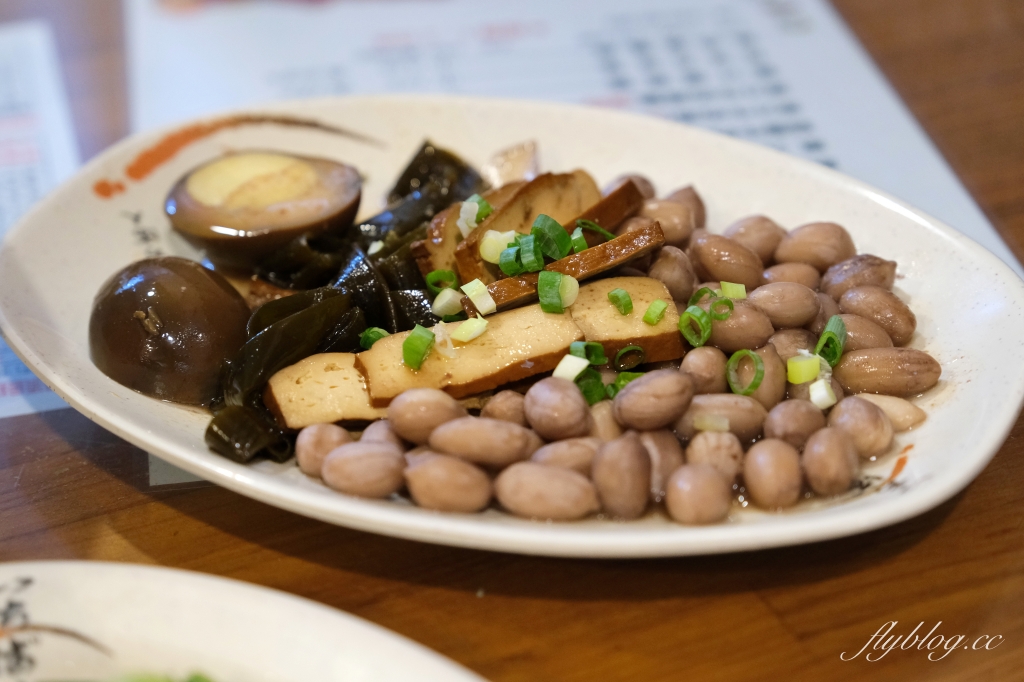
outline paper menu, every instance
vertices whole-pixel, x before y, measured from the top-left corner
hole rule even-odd
[[[50,189],[72,174],[80,162],[53,41],[48,25],[40,22],[20,22],[0,26],[0,236],[33,204]],[[67,407],[66,403],[47,388],[15,355],[0,339],[0,418],[37,411]]]
[[[833,166],[889,191],[962,230],[1024,274],[1019,264],[834,10],[823,0],[563,0],[475,0],[363,2],[199,2],[188,12],[175,11],[157,0],[124,0],[127,14],[132,120],[138,130],[228,108],[278,99],[336,94],[390,92],[444,92],[566,101],[637,110],[734,135]]]

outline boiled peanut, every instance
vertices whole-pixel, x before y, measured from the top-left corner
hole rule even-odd
[[[889,261],[870,254],[861,254],[831,266],[822,277],[821,284],[821,290],[837,301],[848,290],[857,286],[866,285],[874,285],[891,290],[894,283],[897,264],[893,261]]]
[[[825,272],[830,266],[855,256],[856,250],[853,241],[848,232],[840,225],[829,222],[816,222],[804,225],[789,232],[781,241],[775,252],[774,257],[777,263],[802,262],[813,266],[820,272]]]
[[[692,247],[691,259],[697,276],[702,279],[725,281],[744,284],[749,291],[760,285],[763,268],[761,261],[757,254],[741,244],[726,237],[718,235],[708,235]]]
[[[670,478],[666,487],[666,507],[669,514],[675,521],[685,524],[706,524],[719,522],[727,517],[732,505],[732,487],[712,466],[698,464],[687,464],[677,469]]]
[[[467,416],[441,424],[432,432],[429,442],[430,448],[441,453],[453,455],[474,463],[499,467],[504,467],[514,462],[528,459],[543,443],[527,428],[506,421],[481,417]]]
[[[594,458],[591,469],[591,476],[598,493],[603,509],[614,516],[625,519],[632,519],[641,516],[647,507],[650,492],[651,478],[651,461],[636,432],[630,431],[619,438],[603,444]]]
[[[823,332],[829,320],[833,316],[840,314],[840,307],[830,296],[818,291],[817,296],[821,307],[816,317],[804,327],[818,336]]]
[[[336,448],[352,441],[350,434],[343,428],[335,424],[325,423],[307,426],[300,431],[295,441],[295,454],[297,464],[302,472],[308,475],[320,477],[323,461],[330,452]]]
[[[403,486],[403,473],[405,462],[402,451],[391,444],[376,442],[352,442],[336,448],[324,459],[321,474],[324,481],[329,487],[340,492],[361,497],[374,498],[385,498],[398,491]]]
[[[494,481],[495,495],[503,507],[514,514],[529,518],[557,520],[575,520],[586,516],[600,509],[595,487],[587,477],[569,469],[530,462],[519,462],[505,469]]]
[[[787,367],[771,344],[766,345],[753,351],[761,358],[764,369],[761,384],[749,395],[762,404],[768,411],[784,399],[787,388]],[[741,358],[737,367],[737,375],[741,386],[748,386],[755,376],[756,369],[752,360],[748,358]]]
[[[704,228],[706,223],[706,213],[705,206],[700,196],[691,184],[673,192],[666,197],[666,200],[676,202],[688,207],[693,215],[696,228]]]
[[[726,377],[726,370],[727,358],[721,350],[712,346],[703,346],[690,351],[684,356],[679,370],[686,373],[692,378],[695,394],[724,393],[728,391],[728,385]]]
[[[662,282],[668,290],[674,301],[683,306],[687,303],[695,290],[696,278],[692,265],[684,252],[679,248],[672,246],[665,246],[660,251],[648,270],[647,275]]]
[[[481,417],[497,419],[517,424],[524,427],[528,426],[525,414],[525,397],[516,391],[504,390],[497,393],[489,399],[480,412]]]
[[[799,355],[801,350],[813,353],[817,342],[817,336],[808,330],[804,329],[785,329],[778,331],[769,338],[768,343],[774,346],[783,362],[787,362],[792,357]]]
[[[844,347],[844,352],[859,350],[869,348],[893,347],[893,343],[887,332],[876,323],[859,315],[847,314],[841,314],[840,317],[843,321],[847,332],[847,338]]]
[[[627,384],[615,397],[613,403],[613,413],[617,422],[625,428],[641,430],[654,430],[664,428],[675,422],[686,411],[694,394],[693,382],[688,374],[675,370],[666,369],[649,372]]]
[[[650,458],[651,468],[650,494],[652,501],[658,502],[665,496],[665,485],[672,472],[683,464],[683,449],[676,436],[671,430],[664,429],[639,433],[640,441]]]
[[[467,412],[456,400],[441,390],[429,388],[416,388],[406,390],[394,398],[388,407],[388,420],[394,430],[400,437],[417,445],[426,444],[432,431],[441,424],[454,419],[466,416]]]
[[[874,322],[884,329],[896,346],[904,346],[910,341],[916,328],[916,317],[910,309],[900,298],[890,291],[881,287],[870,285],[862,285],[847,290],[841,297],[839,301],[840,310],[844,313],[859,315]]]
[[[802,455],[801,461],[805,476],[811,489],[817,494],[826,496],[839,494],[848,490],[856,479],[859,469],[859,461],[856,448],[847,434],[839,429],[829,427],[818,430],[808,440]]]
[[[775,330],[767,316],[754,306],[742,300],[734,301],[734,309],[726,320],[712,320],[712,329],[708,344],[718,348],[728,354],[734,353],[736,350],[758,348],[764,346]],[[706,310],[709,305],[706,301],[699,305]]]
[[[906,399],[893,396],[868,393],[859,393],[856,397],[867,400],[880,408],[889,418],[895,432],[903,432],[911,429],[923,422],[927,416],[926,412]]]
[[[526,393],[524,407],[527,421],[542,438],[549,440],[559,440],[565,438],[587,436],[590,430],[590,408],[576,384],[566,379],[549,377],[534,384]]]
[[[693,438],[697,431],[694,425],[694,419],[700,417],[720,417],[728,420],[729,430],[742,442],[749,442],[761,435],[767,412],[761,403],[746,395],[724,394],[695,395],[689,408],[677,422],[674,428],[677,435],[686,441]]]
[[[847,434],[853,442],[861,458],[868,459],[884,454],[893,442],[893,426],[884,412],[875,404],[854,395],[843,399],[831,410],[828,422],[830,427],[838,428]]]
[[[405,481],[411,497],[418,506],[439,511],[469,513],[479,511],[488,505],[492,495],[492,483],[486,473],[478,467],[460,458],[434,453],[427,453],[417,458],[404,472]]]
[[[690,441],[686,449],[686,463],[693,465],[706,465],[712,467],[730,483],[736,478],[742,468],[743,454],[743,448],[738,438],[731,432],[702,431],[697,433]]]
[[[574,470],[586,476],[590,475],[592,460],[603,443],[602,439],[591,437],[581,437],[562,440],[547,444],[535,451],[531,457],[531,461],[551,466],[557,466]]]
[[[847,393],[876,393],[904,397],[918,394],[935,386],[941,376],[941,367],[935,359],[923,351],[905,348],[875,348],[846,352],[833,371],[833,375]]]
[[[762,283],[767,284],[779,282],[793,282],[801,284],[813,290],[818,290],[821,276],[817,269],[805,263],[791,262],[793,263],[782,263],[774,265],[765,269],[762,275]]]
[[[657,221],[660,225],[665,236],[665,243],[672,246],[681,247],[685,246],[696,225],[695,217],[691,207],[672,201],[651,199],[644,202],[639,215]]]
[[[760,286],[748,294],[748,301],[767,315],[774,329],[798,328],[810,323],[819,313],[821,305],[815,292],[801,284],[790,282],[780,282]]]
[[[758,255],[763,264],[767,264],[773,260],[774,252],[781,241],[787,234],[785,230],[768,217],[761,215],[754,215],[736,221],[725,230],[723,235],[745,246]]]
[[[789,443],[775,439],[765,439],[754,444],[748,452],[743,464],[743,476],[746,489],[754,503],[766,509],[779,509],[793,506],[801,496],[802,478],[799,454]]]
[[[613,405],[611,401],[601,400],[590,407],[591,413],[591,427],[590,436],[598,438],[601,442],[606,442],[622,436],[623,430],[615,418],[613,409]]]
[[[614,179],[603,189],[602,193],[605,197],[610,194],[627,182],[632,181],[636,186],[642,196],[646,199],[652,199],[657,195],[653,184],[646,176],[636,173],[629,173],[618,176]]]
[[[813,382],[806,382],[798,384],[787,383],[787,391],[786,398],[790,400],[799,400],[810,401],[810,387]],[[843,388],[833,375],[830,379],[830,385],[836,398],[837,402],[842,400],[845,394]]]
[[[394,430],[390,422],[386,419],[380,419],[369,424],[360,436],[360,442],[382,442],[389,443],[403,450],[406,448],[406,444],[398,435]]]
[[[822,410],[807,400],[790,400],[781,402],[769,411],[764,426],[765,437],[785,441],[798,450],[802,450],[810,436],[817,431],[826,427],[826,420]]]

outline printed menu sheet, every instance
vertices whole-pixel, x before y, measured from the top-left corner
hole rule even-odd
[[[278,99],[353,93],[443,92],[565,101],[636,110],[734,135],[831,166],[889,191],[963,231],[1024,274],[1019,264],[837,14],[825,0],[575,0],[310,1],[125,0],[132,118],[135,129],[145,129],[220,110]]]
[[[70,175],[78,165],[79,158],[52,37],[48,25],[40,22],[21,22],[0,25],[0,237],[28,209],[48,191]],[[21,362],[4,342],[0,339],[0,418],[33,412],[67,407],[66,403],[52,392]]]

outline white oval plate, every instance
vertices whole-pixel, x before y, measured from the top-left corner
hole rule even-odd
[[[349,128],[386,142],[378,147],[315,130],[259,125],[227,129],[190,146],[141,182],[125,180],[125,164],[165,133],[150,133],[129,138],[99,156],[27,215],[8,235],[0,254],[0,326],[12,347],[43,380],[79,411],[131,442],[184,469],[255,499],[332,523],[422,541],[513,552],[567,556],[626,557],[712,553],[795,544],[863,532],[917,515],[952,497],[981,471],[1005,439],[1024,396],[1024,364],[1015,359],[1024,337],[1024,284],[997,258],[954,230],[881,192],[824,167],[737,140],[662,120],[597,109],[527,102],[445,97],[400,96],[328,99],[279,105],[274,110]],[[930,413],[923,427],[899,437],[893,453],[865,469],[864,489],[840,501],[814,502],[782,515],[739,509],[725,525],[683,528],[656,514],[630,524],[597,519],[577,523],[547,524],[513,518],[493,510],[479,515],[440,514],[388,501],[368,501],[339,495],[301,474],[294,465],[237,465],[209,452],[202,441],[208,415],[132,393],[100,373],[88,359],[87,326],[93,294],[110,275],[157,245],[163,252],[195,256],[170,230],[161,208],[168,189],[185,171],[230,148],[266,148],[327,156],[354,164],[367,176],[362,214],[374,213],[388,187],[426,136],[480,165],[497,149],[528,139],[537,139],[545,170],[588,169],[602,183],[625,171],[643,171],[663,192],[694,182],[707,204],[710,230],[719,231],[739,217],[762,212],[789,228],[818,219],[840,222],[851,231],[859,250],[899,261],[897,289],[918,314],[918,332],[911,346],[926,349],[943,365],[943,381],[918,402]],[[124,180],[127,190],[111,199],[98,199],[91,187],[102,178]],[[885,483],[905,452],[905,465],[892,482]]]
[[[29,562],[0,564],[0,611],[6,612],[8,633],[0,636],[0,659],[12,678],[26,682],[69,679],[103,682],[131,674],[149,673],[183,680],[192,673],[203,673],[215,682],[295,682],[324,681],[395,682],[415,679],[442,682],[482,682],[482,678],[422,646],[374,624],[308,600],[242,582],[190,572],[148,566],[94,562]]]

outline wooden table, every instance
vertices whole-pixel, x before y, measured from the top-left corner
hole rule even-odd
[[[149,491],[146,455],[71,410],[0,420],[0,560],[81,558],[159,564],[227,576],[295,593],[361,616],[418,641],[494,680],[860,680],[1024,680],[1024,516],[1024,421],[1019,422],[993,462],[967,490],[931,512],[893,527],[844,540],[749,554],[642,561],[578,561],[515,556],[418,544],[339,528],[284,512],[216,487]],[[1024,9],[1019,0],[836,0],[837,6],[1018,256],[1024,255]],[[128,132],[119,3],[114,0],[2,0],[0,18],[47,16],[55,27],[83,156],[89,158]],[[957,650],[933,663],[922,650],[894,651],[878,662],[840,661],[841,652],[854,653],[889,620],[900,621],[895,633],[906,633],[920,621],[944,635],[1003,636],[988,650]]]

